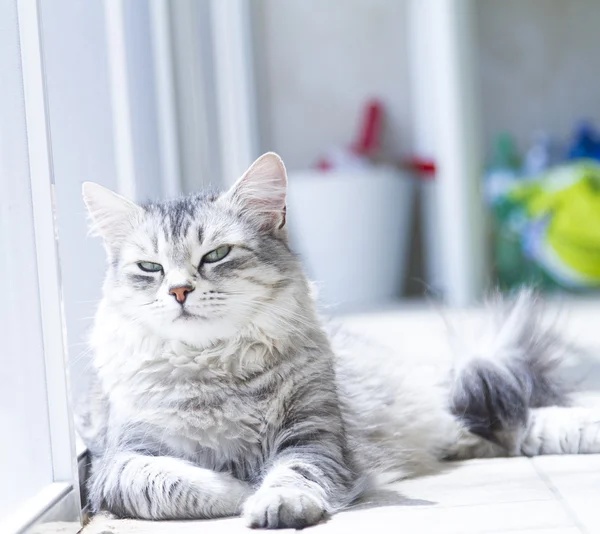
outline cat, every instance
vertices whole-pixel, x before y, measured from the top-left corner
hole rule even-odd
[[[317,315],[311,289],[300,262],[288,245],[286,217],[286,170],[278,155],[269,152],[258,159],[228,192],[191,195],[177,200],[138,205],[94,183],[83,184],[83,194],[95,231],[103,238],[109,265],[90,341],[96,378],[79,429],[93,458],[87,498],[93,511],[107,510],[119,517],[164,520],[242,515],[250,528],[303,528],[353,504],[376,485],[434,471],[444,460],[500,456],[600,452],[599,411],[568,406],[571,399],[559,372],[569,347],[542,322],[535,293],[526,289],[512,300],[497,299],[489,306],[489,319],[474,348],[458,343],[456,361],[430,367],[332,327]]]

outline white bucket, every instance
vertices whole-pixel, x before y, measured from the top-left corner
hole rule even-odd
[[[320,172],[316,171],[291,172],[289,177],[288,220],[292,248],[300,254],[310,278],[318,284],[320,302],[332,306],[351,306],[389,301],[400,296],[406,279],[415,189],[413,180],[406,174],[384,166],[365,170]]]

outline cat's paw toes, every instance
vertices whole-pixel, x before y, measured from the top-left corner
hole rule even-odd
[[[254,528],[302,528],[316,524],[324,518],[325,514],[324,504],[319,497],[305,490],[293,488],[277,487],[261,489],[249,498],[244,505],[244,516],[247,526]]]

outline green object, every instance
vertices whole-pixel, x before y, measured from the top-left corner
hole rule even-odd
[[[496,138],[494,144],[493,155],[491,163],[491,169],[497,170],[498,169],[517,171],[521,168],[521,158],[517,148],[513,137],[507,133],[501,133]]]
[[[534,194],[530,195],[526,204],[530,217],[536,219],[548,216],[548,224],[543,245],[547,254],[555,254],[555,268],[560,268],[557,262],[562,262],[564,268],[561,272],[561,277],[573,278],[569,281],[574,285],[600,286],[600,165],[590,161],[584,161],[576,164],[562,167],[547,175],[545,187],[537,187]],[[553,270],[547,257],[541,256],[537,259],[546,265],[547,269]]]
[[[520,164],[520,158],[513,137],[506,133],[501,133],[495,137],[493,148],[493,154],[485,180],[485,196],[488,203],[492,205],[494,216],[493,235],[495,263],[499,284],[503,289],[508,289],[522,285],[527,262],[523,256],[520,232],[521,213],[522,209],[519,202],[510,198],[509,194],[518,182],[518,171]]]
[[[493,204],[495,239],[495,257],[500,286],[509,289],[525,284],[533,284],[548,290],[561,288],[575,290],[600,287],[600,165],[590,160],[583,160],[552,169],[538,178],[528,180],[514,179],[505,192]]]

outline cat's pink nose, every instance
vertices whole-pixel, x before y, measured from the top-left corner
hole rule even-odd
[[[174,286],[169,289],[169,294],[174,295],[177,301],[181,304],[185,302],[188,293],[192,292],[195,288],[190,285],[182,285],[178,286]]]

